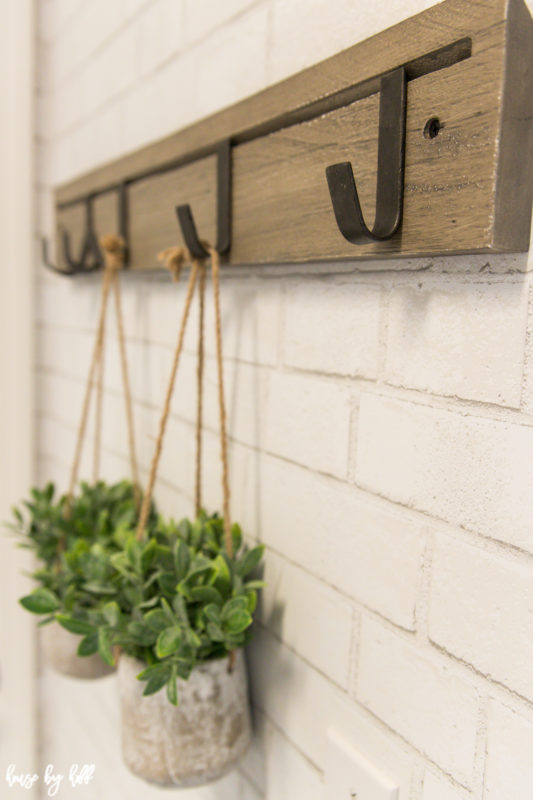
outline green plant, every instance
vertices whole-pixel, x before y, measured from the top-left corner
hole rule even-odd
[[[88,610],[82,620],[78,614],[56,615],[62,625],[73,632],[85,634],[78,652],[85,654],[96,652],[111,666],[115,663],[115,647],[147,664],[138,677],[147,683],[143,694],[150,695],[166,686],[169,702],[177,705],[177,677],[187,679],[196,664],[224,656],[247,643],[257,600],[257,591],[264,583],[248,578],[261,560],[264,547],[260,545],[248,550],[243,548],[240,526],[232,525],[233,555],[229,556],[224,543],[223,521],[216,515],[210,516],[202,512],[196,520],[166,523],[161,519],[145,540],[139,542],[132,532],[124,538],[124,548],[108,557],[114,571],[108,577],[109,599],[97,608]]]
[[[34,551],[40,565],[32,576],[39,585],[31,594],[21,598],[20,603],[30,612],[45,616],[40,624],[46,624],[62,614],[79,621],[80,628],[89,611],[98,608],[114,594],[112,556],[122,548],[137,515],[134,486],[126,480],[110,485],[100,481],[93,485],[81,482],[79,491],[69,502],[64,494],[55,500],[55,486],[50,483],[43,489],[31,489],[31,497],[13,510],[15,521],[10,526],[19,537],[21,546]],[[154,524],[156,517],[153,508],[149,520],[149,527]]]

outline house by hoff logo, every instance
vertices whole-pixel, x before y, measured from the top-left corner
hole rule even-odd
[[[17,787],[30,789],[39,781],[41,776],[37,774],[18,772],[15,764],[10,764],[7,769],[5,778],[10,788]],[[95,764],[87,764],[83,765],[73,764],[70,768],[68,774],[68,781],[73,788],[89,784],[94,779],[95,768]],[[47,788],[47,795],[54,798],[58,793],[66,777],[65,773],[56,772],[53,765],[49,764],[46,768],[42,778],[44,784]]]

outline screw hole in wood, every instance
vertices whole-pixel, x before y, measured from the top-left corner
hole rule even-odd
[[[440,131],[443,126],[441,122],[438,117],[430,117],[427,121],[424,127],[423,135],[427,139],[432,139],[436,138]]]

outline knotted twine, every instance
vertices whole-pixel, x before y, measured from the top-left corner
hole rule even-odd
[[[197,385],[198,390],[196,432],[196,469],[195,498],[196,514],[201,510],[201,448],[202,438],[204,347],[204,330],[205,262],[195,258],[191,259],[186,248],[169,248],[158,255],[170,270],[176,281],[185,262],[191,260],[192,265],[188,283],[184,308],[160,422],[159,429],[145,494],[139,517],[137,536],[139,542],[143,538],[165,434],[175,383],[196,282],[199,281],[199,319]],[[233,548],[231,532],[226,423],[226,414],[223,378],[223,367],[219,277],[220,259],[218,252],[209,246],[213,287],[215,314],[215,330],[218,382],[218,395],[222,473],[223,513],[225,544],[228,555],[232,558]]]
[[[65,506],[65,519],[70,516],[74,492],[78,477],[80,463],[90,408],[91,398],[96,379],[97,397],[93,469],[95,483],[98,477],[100,450],[102,413],[103,377],[103,356],[104,350],[107,308],[110,290],[114,289],[117,327],[128,432],[128,439],[135,501],[138,507],[140,494],[135,444],[131,395],[126,353],[123,319],[118,272],[123,267],[126,249],[124,240],[115,234],[100,238],[100,245],[104,253],[105,267],[103,275],[97,331],[87,378],[70,479]]]

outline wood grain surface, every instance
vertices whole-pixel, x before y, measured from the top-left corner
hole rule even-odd
[[[301,73],[191,127],[97,169],[56,190],[57,225],[70,231],[79,248],[84,224],[84,210],[75,200],[128,180],[131,268],[157,269],[156,252],[182,240],[173,207],[178,203],[190,202],[201,238],[215,240],[215,158],[208,153],[223,137],[233,140],[232,248],[226,261],[232,264],[277,263],[486,252],[515,252],[528,250],[533,181],[532,88],[532,21],[522,0],[448,0]],[[402,229],[390,240],[354,247],[337,230],[325,178],[325,168],[332,163],[351,160],[368,225],[372,224],[375,198],[380,75],[403,64],[408,72],[405,195]],[[99,234],[117,229],[117,191],[111,190],[95,199],[95,220]],[[427,120],[437,116],[442,127],[435,139],[423,135]],[[151,177],[142,173],[174,166]]]

